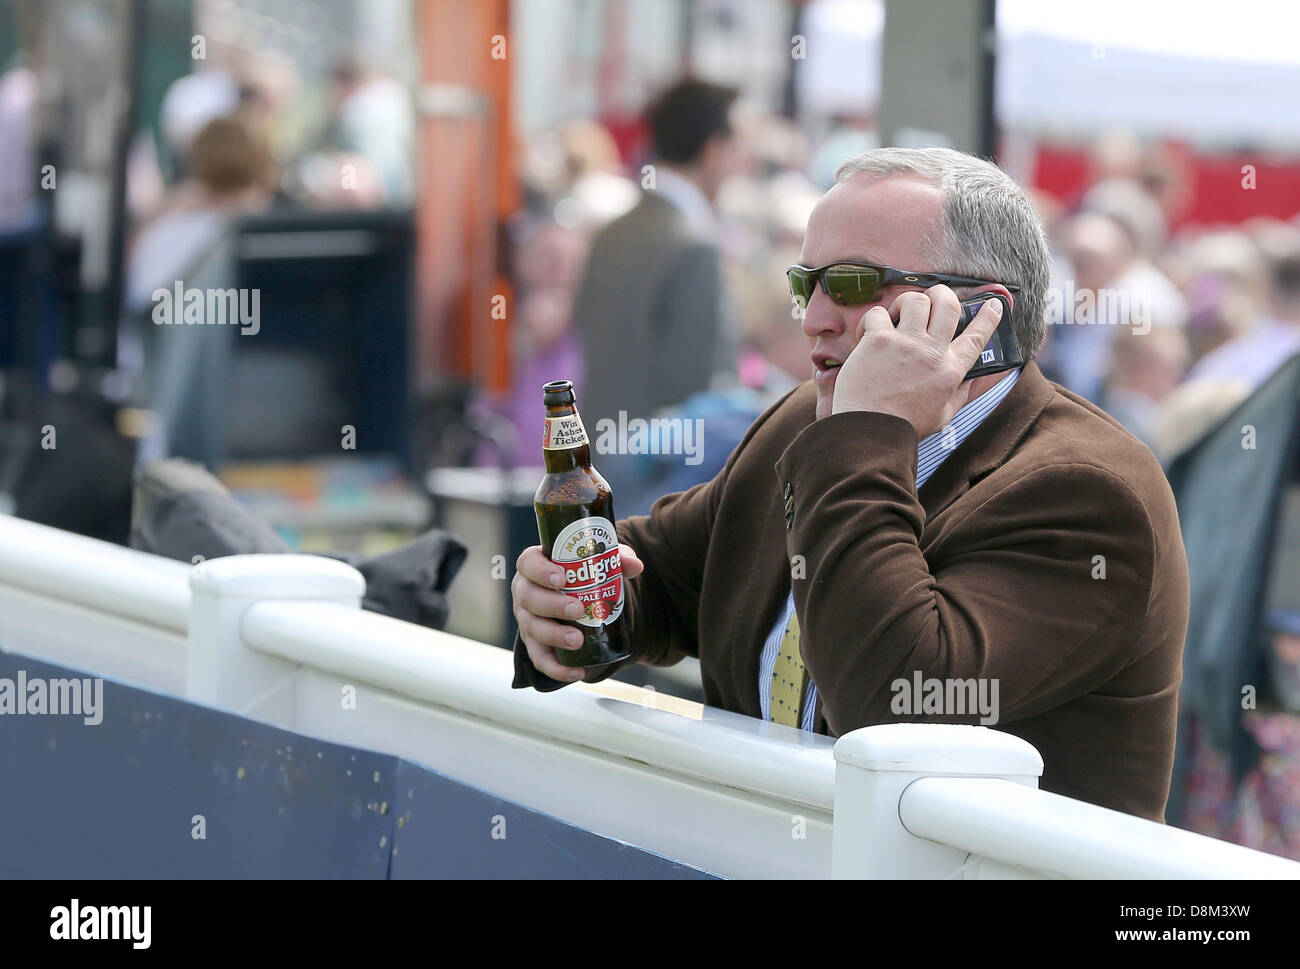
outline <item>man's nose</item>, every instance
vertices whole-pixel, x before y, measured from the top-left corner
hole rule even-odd
[[[846,329],[841,315],[844,309],[833,302],[819,286],[814,288],[813,293],[804,312],[801,326],[806,335],[813,338],[822,335],[835,335]]]

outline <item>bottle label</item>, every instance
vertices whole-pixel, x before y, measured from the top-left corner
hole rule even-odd
[[[550,556],[553,561],[565,567],[565,583],[561,590],[587,604],[587,614],[575,621],[586,626],[596,627],[612,622],[620,616],[624,603],[621,561],[615,528],[609,520],[598,517],[588,517],[573,522],[564,528],[556,538]]]
[[[588,437],[578,413],[574,413],[553,417],[546,417],[543,444],[543,450],[560,450],[576,448],[588,444]]]

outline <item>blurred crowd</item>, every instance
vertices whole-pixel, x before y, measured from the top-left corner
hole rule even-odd
[[[128,182],[133,231],[129,247],[125,298],[128,310],[146,306],[154,289],[181,278],[224,233],[230,219],[282,205],[330,209],[409,205],[413,199],[414,109],[407,85],[355,58],[340,59],[327,78],[304,91],[304,82],[292,61],[274,54],[212,45],[200,71],[179,78],[169,87],[162,103],[157,139],[142,135],[132,153]]]
[[[1050,377],[1109,411],[1166,461],[1178,454],[1262,384],[1300,345],[1300,201],[1290,221],[1261,219],[1234,226],[1186,226],[1173,233],[1194,191],[1188,162],[1158,146],[1144,146],[1121,132],[1100,139],[1093,155],[1090,182],[1075,201],[1035,195],[1055,252],[1051,327],[1040,365]]]
[[[133,142],[128,169],[128,212],[132,229],[129,294],[136,294],[153,278],[174,278],[174,268],[193,256],[222,217],[258,212],[277,202],[314,208],[368,208],[410,205],[414,196],[415,111],[408,86],[363,57],[341,57],[324,78],[304,78],[292,60],[270,51],[256,51],[212,42],[196,70],[175,80],[165,92],[154,137],[151,118]],[[38,184],[35,172],[39,75],[20,59],[0,76],[0,225],[24,215]]]

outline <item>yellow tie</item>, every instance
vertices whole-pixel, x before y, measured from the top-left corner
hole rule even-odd
[[[774,667],[771,685],[769,714],[772,721],[794,727],[801,727],[801,711],[807,678],[807,672],[800,651],[800,631],[796,612],[792,611],[790,619],[786,627]]]

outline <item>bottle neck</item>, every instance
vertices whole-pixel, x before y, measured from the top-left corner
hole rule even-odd
[[[591,466],[590,446],[583,434],[582,443],[569,447],[556,448],[544,447],[543,452],[544,463],[548,473],[562,473]],[[576,407],[572,404],[560,404],[546,407],[546,415],[549,425],[553,419],[578,418]],[[567,430],[564,425],[568,423],[561,420],[557,425],[561,428]]]
[[[545,450],[544,455],[544,463],[548,473],[561,473],[580,468],[589,468],[591,464],[589,446],[585,445],[580,447],[560,450]]]

